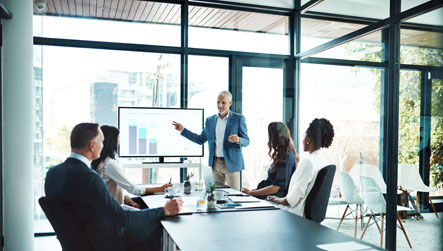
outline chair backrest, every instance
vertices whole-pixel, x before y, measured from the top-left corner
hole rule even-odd
[[[38,200],[40,205],[54,229],[64,251],[71,250],[94,250],[89,239],[83,222],[71,206],[59,198],[55,197],[42,197]]]
[[[386,212],[386,202],[380,189],[378,184],[376,182],[372,177],[361,176],[360,179],[361,179],[362,191],[363,198],[368,208],[375,212],[384,213]]]
[[[365,200],[363,200],[358,192],[353,180],[349,174],[345,172],[338,172],[340,184],[340,191],[342,195],[344,200],[349,204],[363,204]]]
[[[306,218],[319,223],[323,221],[325,217],[329,199],[330,195],[336,167],[335,165],[329,165],[319,170],[315,181],[313,186],[306,199],[304,211]]]
[[[437,189],[436,188],[432,188],[424,184],[424,183],[420,175],[417,167],[413,164],[400,164],[399,167],[398,184],[404,188],[409,190],[425,192],[430,192],[437,191]]]
[[[374,179],[374,180],[378,185],[382,193],[386,193],[387,187],[382,175],[382,174],[378,168],[379,167],[377,167],[373,165],[363,164],[361,166],[361,171],[360,176],[370,177]]]

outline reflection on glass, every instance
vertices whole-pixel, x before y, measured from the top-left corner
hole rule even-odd
[[[301,52],[308,50],[337,38],[355,31],[364,27],[366,25],[339,22],[334,22],[330,21],[306,18],[302,18],[302,23]],[[331,58],[341,59],[356,60],[375,62],[381,62],[381,54],[382,50],[381,37],[381,32],[377,31],[366,35],[358,39],[330,49],[314,55],[314,57]]]
[[[270,158],[268,154],[268,149],[267,145],[268,139],[268,133],[267,129],[270,122],[277,121],[282,121],[283,117],[283,69],[275,68],[247,67],[243,67],[242,91],[244,94],[242,98],[242,114],[245,116],[250,142],[249,146],[242,149],[245,162],[245,169],[242,174],[242,185],[248,187],[255,188],[260,180],[266,179],[266,173],[270,164]]]
[[[195,48],[202,48],[241,51],[280,54],[289,54],[288,22],[289,20],[288,16],[258,13],[225,9],[221,9],[193,6],[189,6],[189,46]]]
[[[76,8],[71,6],[67,1],[58,1],[58,5],[54,6],[57,1],[46,1],[46,8],[38,15],[34,15],[34,35],[55,38],[88,40],[93,41],[121,42],[126,43],[159,45],[176,46],[180,46],[180,36],[181,8],[179,4],[165,3],[133,0],[130,4],[130,8],[127,8],[129,2],[125,4],[119,4],[115,1],[111,6],[111,1],[102,1],[101,6],[93,1],[84,1],[81,6]],[[71,10],[72,13],[66,10]],[[60,14],[65,15],[60,17]]]
[[[443,195],[443,79],[432,79],[432,98],[431,113],[431,135],[430,144],[431,148],[430,173],[430,180],[431,186],[439,189],[438,191],[430,194],[432,196],[439,196]]]

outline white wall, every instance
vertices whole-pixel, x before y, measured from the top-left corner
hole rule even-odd
[[[33,213],[34,209],[33,186],[33,79],[32,57],[33,43],[32,24],[33,4],[32,0],[3,0],[4,5],[11,11],[13,18],[8,20],[2,20],[3,32],[2,60],[3,64],[2,74],[3,80],[2,93],[3,119],[3,138],[2,142],[3,152],[3,216],[5,244],[5,250],[33,250]]]

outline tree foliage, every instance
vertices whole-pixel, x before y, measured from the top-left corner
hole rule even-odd
[[[398,163],[404,163],[415,164],[419,162],[420,128],[421,75],[419,71],[402,70],[400,73],[399,100],[399,124],[398,147]],[[433,80],[432,84],[431,131],[431,164],[432,185],[441,187],[443,183],[443,84],[441,80]],[[435,66],[443,66],[443,49],[426,48],[411,46],[401,46],[400,55],[400,61],[404,64],[409,64]],[[371,43],[351,42],[346,45],[346,52],[355,55],[361,55],[360,60],[380,62],[381,56],[380,45],[375,43]],[[374,103],[374,109],[380,111],[381,79],[378,79],[373,89],[376,96]]]

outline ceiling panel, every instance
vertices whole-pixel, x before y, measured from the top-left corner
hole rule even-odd
[[[181,9],[179,4],[126,0],[47,0],[46,7],[41,11],[34,6],[34,14],[87,17],[100,19],[134,21],[140,22],[174,24],[180,24]],[[190,5],[189,10],[189,24],[193,26],[211,28],[282,34],[288,34],[288,17],[276,15],[196,6]],[[347,15],[351,14],[355,15],[361,12],[367,13],[367,17],[382,18],[384,11],[380,11],[380,6],[388,5],[390,1],[378,0],[371,1],[357,0],[327,0],[314,7],[315,11],[329,10],[326,12]],[[330,38],[336,38],[362,28],[364,25],[328,21],[308,18],[304,18],[302,25],[302,35]],[[422,46],[442,48],[443,38],[443,33],[420,31],[414,31],[402,29],[402,43]],[[420,18],[430,20],[434,18],[432,24],[442,25],[443,19],[443,8],[434,11],[408,21],[423,23]],[[379,41],[379,36],[368,36],[364,38]],[[379,13],[374,16],[376,8]],[[274,1],[282,3],[286,1]],[[331,2],[336,3],[333,7]],[[262,1],[256,1],[257,4]]]

